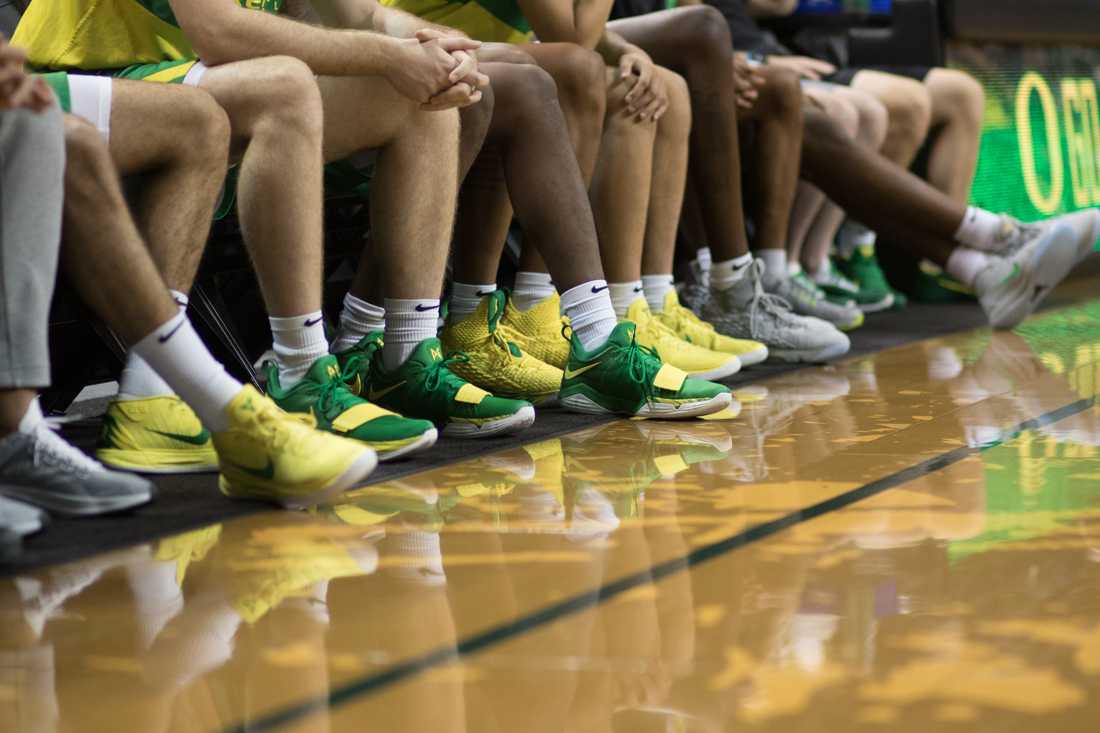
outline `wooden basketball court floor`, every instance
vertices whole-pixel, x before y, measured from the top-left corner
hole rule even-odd
[[[1100,299],[1036,316],[1015,333],[968,332],[789,374],[740,392],[743,409],[734,419],[672,423],[620,421],[382,484],[349,496],[347,504],[311,513],[266,512],[82,561],[0,580],[0,730],[169,733],[289,731],[484,732],[951,731],[1096,731],[1100,718]]]

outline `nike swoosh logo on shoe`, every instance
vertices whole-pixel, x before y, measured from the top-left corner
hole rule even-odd
[[[434,310],[438,310],[440,306],[439,305],[433,306],[424,306],[420,304],[415,305],[415,310],[419,312],[426,312]]]
[[[581,375],[599,366],[602,362],[597,362],[575,370],[566,369],[564,375],[565,379],[571,379]]]
[[[484,297],[494,294],[492,293],[496,291],[482,291],[478,290],[475,294],[479,297]]]
[[[152,429],[149,431],[167,438],[192,445],[199,446],[205,445],[210,439],[209,431],[202,429],[198,434],[192,435],[180,434]]]
[[[606,285],[601,287],[593,286],[591,288],[591,292],[595,294],[596,293],[602,292],[609,289],[609,286]]]
[[[389,393],[403,386],[408,382],[403,381],[380,390],[375,390],[371,388],[368,395],[368,401],[375,402]]]
[[[229,465],[241,471],[261,479],[268,480],[274,479],[275,473],[275,468],[274,464],[270,458],[268,458],[267,465],[262,468],[257,468],[249,467],[229,461],[224,461]]]
[[[305,328],[311,327],[323,321],[323,317],[319,317],[319,318],[312,320],[307,319],[304,323]]]
[[[634,294],[635,293],[638,293],[643,292],[643,288],[641,287],[637,287],[633,289]]]
[[[1020,274],[1022,269],[1019,263],[1014,263],[1012,272],[1001,281],[1000,285],[1004,285],[1016,279]]]
[[[185,318],[178,323],[176,327],[172,329],[169,333],[158,337],[158,342],[162,344],[167,342],[171,338],[180,330],[186,321]]]

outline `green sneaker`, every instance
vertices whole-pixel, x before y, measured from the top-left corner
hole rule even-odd
[[[569,410],[589,414],[606,414],[671,419],[701,416],[719,412],[730,406],[732,398],[729,389],[713,382],[688,378],[684,372],[660,361],[656,352],[639,345],[635,339],[635,325],[626,320],[618,324],[604,346],[595,352],[587,353],[576,336],[572,337],[570,354],[559,395],[560,404]]]
[[[448,436],[484,438],[517,431],[529,427],[535,421],[535,409],[529,402],[496,397],[456,376],[448,366],[466,359],[462,353],[450,354],[445,359],[440,339],[430,338],[421,342],[405,362],[393,372],[387,372],[382,362],[382,348],[370,347],[371,356],[366,381],[368,399],[393,410],[430,421]]]
[[[889,284],[877,261],[873,245],[860,245],[848,258],[838,257],[836,264],[840,273],[859,286],[859,292],[853,297],[860,309],[867,313],[881,312],[890,308],[894,305],[894,297]]]
[[[360,398],[348,388],[349,374],[341,369],[336,357],[327,355],[316,360],[304,378],[292,387],[284,390],[280,385],[277,366],[269,361],[265,366],[268,394],[279,407],[286,412],[312,415],[318,429],[360,441],[374,449],[380,460],[389,460],[428,448],[436,442],[438,433],[430,421],[405,418]]]
[[[913,295],[916,300],[922,303],[940,304],[970,301],[974,300],[974,292],[961,283],[947,275],[942,268],[928,260],[922,260],[919,264],[919,269],[913,290]]]

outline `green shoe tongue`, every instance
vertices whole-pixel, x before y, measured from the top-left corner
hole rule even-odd
[[[608,343],[614,344],[620,346],[629,346],[634,339],[636,329],[636,325],[632,322],[628,321],[620,321],[613,330],[608,339]]]
[[[305,377],[308,381],[321,385],[324,385],[332,381],[339,379],[341,374],[341,368],[335,356],[327,355],[317,359],[310,368]]]
[[[407,366],[416,365],[422,368],[428,368],[435,364],[442,362],[445,357],[441,343],[438,338],[429,338],[418,344],[404,365],[397,369],[402,370]]]

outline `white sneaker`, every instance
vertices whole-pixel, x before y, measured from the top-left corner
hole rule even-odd
[[[770,282],[765,277],[764,286],[766,291],[782,298],[789,303],[794,311],[800,315],[812,317],[826,321],[843,331],[853,330],[863,325],[865,316],[853,300],[843,304],[830,301],[824,293],[802,271],[797,271],[784,278],[778,278]]]
[[[763,263],[756,259],[742,278],[726,290],[711,290],[704,306],[702,317],[713,325],[718,332],[734,338],[749,339],[764,343],[768,348],[769,354],[778,360],[792,362],[819,362],[837,358],[847,353],[851,347],[848,337],[831,324],[818,318],[796,315],[784,299],[764,292],[762,283]]]
[[[1019,244],[1011,255],[991,256],[990,263],[977,277],[973,288],[993,328],[1013,329],[1032,313],[1045,298],[1068,274],[1078,262],[1079,250],[1079,237],[1073,228],[1063,222],[1026,227],[1027,240]]]
[[[1025,223],[1006,215],[1002,216],[1002,230],[996,241],[996,252],[1004,256],[1011,256],[1041,233],[1045,232],[1058,225],[1068,226],[1073,232],[1075,240],[1077,257],[1076,262],[1081,262],[1091,255],[1100,237],[1100,208],[1090,208],[1033,223]]]

